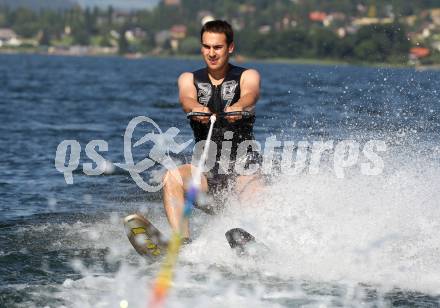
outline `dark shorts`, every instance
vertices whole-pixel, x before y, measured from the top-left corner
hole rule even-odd
[[[228,198],[237,193],[234,189],[237,179],[240,175],[234,171],[235,162],[231,162],[230,166],[230,170],[234,170],[226,174],[220,173],[218,172],[219,168],[217,164],[212,170],[204,174],[206,175],[208,187],[207,196],[195,203],[195,207],[209,214],[215,214],[222,210]],[[250,152],[244,159],[244,169],[247,170],[252,164],[258,164],[261,168],[262,158],[258,152]],[[259,175],[260,171],[258,171],[251,175]]]

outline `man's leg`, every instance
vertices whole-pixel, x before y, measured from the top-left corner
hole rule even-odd
[[[260,174],[255,174],[253,175],[248,175],[246,176],[242,175],[237,177],[235,186],[235,190],[239,197],[239,201],[256,201],[256,200],[263,190],[264,186],[264,181]]]
[[[168,221],[173,231],[178,231],[180,226],[179,225],[183,212],[185,197],[185,193],[191,180],[192,176],[191,172],[192,166],[191,164],[185,164],[176,169],[167,171],[163,180],[164,185],[163,188],[163,201]],[[182,237],[189,237],[189,221],[187,220],[182,221]],[[201,182],[201,191],[206,193],[208,189],[206,177],[202,175]]]

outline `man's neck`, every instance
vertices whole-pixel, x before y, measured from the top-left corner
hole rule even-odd
[[[224,67],[218,70],[210,70],[208,67],[208,73],[209,77],[211,80],[212,84],[217,85],[221,83],[225,77],[229,69],[229,63],[227,63]]]

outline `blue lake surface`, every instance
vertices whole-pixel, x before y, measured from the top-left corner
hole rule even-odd
[[[262,77],[261,98],[257,105],[256,137],[263,145],[267,137],[276,136],[280,141],[355,140],[362,145],[370,139],[383,140],[388,147],[384,158],[384,173],[376,177],[368,177],[353,169],[345,179],[339,179],[328,169],[317,175],[301,174],[286,178],[274,171],[270,188],[271,200],[262,201],[260,218],[253,220],[252,215],[232,212],[221,218],[208,218],[199,212],[194,214],[194,226],[198,239],[182,254],[182,264],[177,274],[176,286],[169,300],[170,307],[189,307],[250,306],[254,307],[303,305],[328,307],[339,306],[406,306],[435,307],[439,305],[440,279],[440,164],[440,71],[416,71],[410,68],[376,68],[349,66],[327,66],[250,62],[239,65],[258,69]],[[203,65],[202,61],[170,59],[145,59],[131,60],[119,57],[69,57],[26,55],[0,55],[0,306],[5,307],[98,307],[119,307],[120,300],[127,299],[130,307],[144,307],[149,286],[159,266],[137,256],[126,240],[121,221],[122,217],[137,210],[146,211],[161,228],[167,228],[161,204],[161,194],[142,191],[126,172],[118,168],[109,175],[88,176],[83,173],[81,164],[92,161],[84,154],[87,143],[95,139],[106,140],[109,150],[100,154],[113,163],[124,163],[124,132],[130,120],[137,116],[148,116],[164,131],[171,127],[179,127],[178,141],[183,142],[192,138],[192,132],[178,101],[176,80],[182,72],[195,70]],[[236,261],[229,253],[223,234],[231,223],[249,227],[261,238],[274,243],[274,260],[280,250],[279,263],[260,261]],[[56,147],[64,140],[77,140],[81,146],[80,165],[73,173],[73,185],[66,184],[64,177],[55,167]],[[145,171],[144,178],[154,182],[161,170]],[[135,160],[145,158],[150,148],[146,146],[134,154]],[[193,147],[188,147],[178,158],[182,161],[190,159]],[[144,127],[134,134],[137,139],[153,128]]]

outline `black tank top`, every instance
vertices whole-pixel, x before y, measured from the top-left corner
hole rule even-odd
[[[206,68],[201,69],[193,72],[194,82],[197,92],[197,99],[200,104],[209,108],[211,112],[216,113],[223,112],[225,108],[234,104],[240,99],[240,80],[242,73],[247,69],[240,67],[229,64],[229,69],[222,83],[215,87],[211,82]],[[213,129],[212,139],[217,145],[217,160],[220,157],[221,143],[224,139],[225,132],[229,131],[233,132],[231,155],[231,159],[235,161],[237,148],[240,143],[245,140],[254,140],[253,130],[253,126],[255,119],[254,115],[250,118],[242,119],[233,123],[229,123],[226,119],[221,118],[217,118],[216,122]],[[191,119],[190,123],[194,133],[195,142],[206,140],[209,128],[209,124],[203,124]]]

